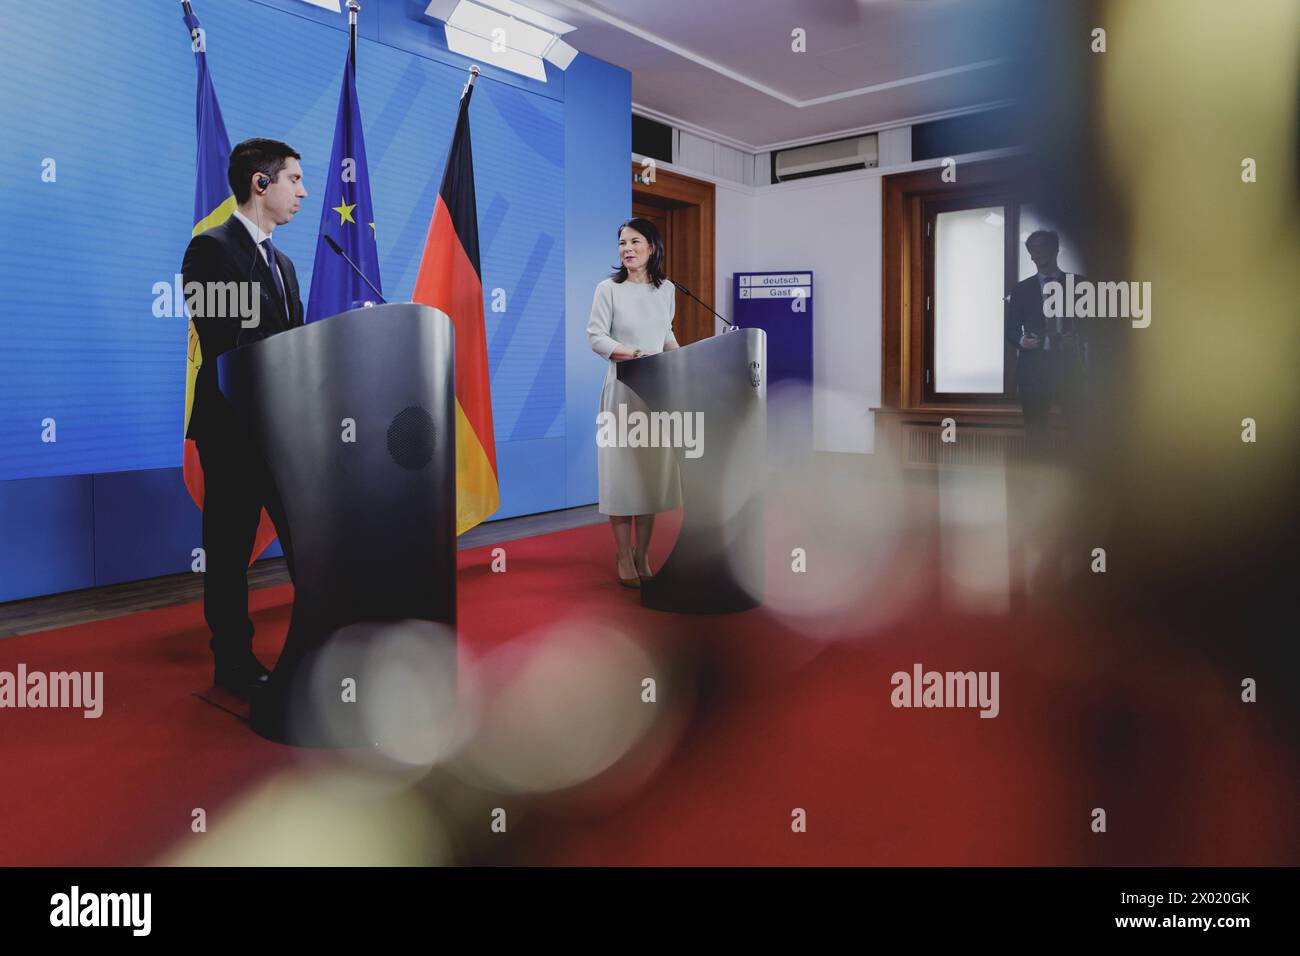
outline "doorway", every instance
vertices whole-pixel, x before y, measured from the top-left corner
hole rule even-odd
[[[715,192],[714,184],[662,169],[647,170],[638,162],[633,162],[632,169],[634,178],[632,211],[634,216],[646,218],[655,224],[664,240],[666,257],[665,268],[669,278],[688,288],[711,308],[715,308],[714,234]],[[678,294],[673,325],[674,336],[681,346],[712,336],[716,327],[713,314],[684,294]],[[648,183],[641,180],[647,172],[653,180]]]

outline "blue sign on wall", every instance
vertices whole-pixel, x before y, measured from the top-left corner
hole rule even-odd
[[[811,270],[794,270],[785,272],[735,273],[733,281],[733,322],[740,327],[763,329],[767,335],[768,393],[770,407],[780,409],[780,417],[772,423],[789,430],[776,437],[778,449],[810,451],[812,446],[812,410],[810,395],[813,379],[813,274]]]

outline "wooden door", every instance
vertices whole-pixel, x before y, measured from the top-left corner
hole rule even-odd
[[[655,182],[649,183],[635,182],[633,190],[633,214],[654,222],[664,240],[666,256],[665,268],[669,278],[690,289],[694,294],[714,308],[714,184],[660,169],[655,171]],[[714,315],[680,292],[676,302],[676,316],[673,324],[674,336],[682,346],[714,335]],[[633,175],[643,173],[641,165],[633,162]]]

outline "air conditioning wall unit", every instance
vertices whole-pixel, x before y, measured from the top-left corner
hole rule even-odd
[[[878,134],[871,133],[856,137],[780,150],[773,153],[773,181],[779,182],[849,171],[879,167],[879,151]]]

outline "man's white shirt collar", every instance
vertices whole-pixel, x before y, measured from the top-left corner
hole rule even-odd
[[[263,253],[265,258],[265,250],[260,244],[265,240],[271,238],[271,234],[264,231],[255,223],[236,209],[233,214],[246,228],[256,244]]]
[[[264,240],[270,238],[270,234],[263,231],[252,221],[237,210],[232,214],[241,221],[248,230],[256,245],[259,253],[263,256],[264,262],[275,271],[283,283],[283,271],[279,269],[278,263],[273,261],[269,255],[267,249],[260,244]],[[286,300],[282,296],[281,300],[288,308]]]

